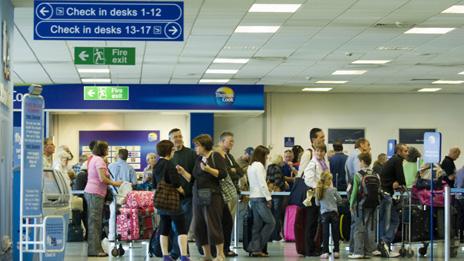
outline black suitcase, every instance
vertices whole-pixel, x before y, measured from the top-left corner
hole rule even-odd
[[[71,223],[69,224],[68,225],[68,242],[80,242],[84,241],[84,235],[83,230],[80,224],[78,225],[76,225],[72,223]]]
[[[351,214],[348,200],[344,200],[343,203],[338,208],[339,215],[340,239],[346,242],[350,240],[351,220]]]
[[[250,208],[248,208],[243,221],[243,237],[242,241],[243,245],[243,249],[251,255],[251,253],[249,250],[249,244],[252,238],[253,217],[253,214]],[[267,244],[266,244],[263,250],[264,253],[268,253],[267,248]]]

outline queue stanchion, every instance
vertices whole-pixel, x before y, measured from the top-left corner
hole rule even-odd
[[[450,214],[450,202],[451,204],[450,195],[450,188],[449,186],[445,186],[444,195],[444,200],[445,228],[445,244],[444,248],[445,260],[449,260],[450,256],[450,221],[451,223]]]
[[[238,218],[240,207],[240,196],[242,195],[238,195],[237,200],[236,209],[234,217],[234,249],[237,249],[238,247]]]

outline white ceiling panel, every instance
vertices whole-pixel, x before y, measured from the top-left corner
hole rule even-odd
[[[184,42],[82,41],[33,41],[32,0],[12,0],[15,6],[27,6],[15,9],[15,22],[19,31],[15,32],[12,60],[18,75],[14,77],[14,81],[39,82],[51,82],[70,83],[79,81],[79,76],[73,63],[73,48],[79,46],[136,47],[136,66],[111,66],[111,77],[114,83],[162,83],[197,84],[200,78],[230,78],[230,84],[265,84],[272,91],[301,90],[301,86],[321,86],[314,81],[321,80],[349,80],[342,86],[335,86],[334,92],[412,92],[421,86],[431,86],[431,79],[460,79],[464,76],[456,74],[464,70],[464,20],[462,14],[440,14],[444,10],[454,4],[464,4],[464,1],[450,0],[431,1],[417,0],[240,0],[191,0],[184,2],[185,12]],[[269,3],[273,4],[294,3],[303,5],[294,13],[248,13],[252,3]],[[405,35],[404,32],[414,26],[453,27],[457,29],[445,35]],[[277,25],[282,27],[274,34],[251,34],[233,33],[238,25]],[[332,72],[340,69],[367,69],[367,73],[360,76],[332,76]],[[393,61],[385,65],[377,66],[350,64],[357,59],[385,59]],[[250,58],[248,64],[213,64],[213,59],[218,58]],[[236,75],[204,74],[209,69],[239,69]],[[450,86],[445,92],[464,92],[463,86]]]

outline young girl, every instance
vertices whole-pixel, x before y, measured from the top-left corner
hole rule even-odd
[[[337,206],[342,200],[340,196],[337,192],[336,188],[333,187],[332,176],[329,171],[325,171],[321,176],[316,188],[316,203],[320,208],[321,218],[321,222],[323,226],[323,254],[319,257],[322,259],[328,259],[330,254],[329,249],[329,226],[331,226],[332,237],[334,242],[334,258],[339,258],[339,220]]]

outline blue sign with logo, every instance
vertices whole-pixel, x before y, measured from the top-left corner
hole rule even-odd
[[[441,146],[442,138],[441,133],[437,132],[428,132],[424,133],[424,162],[427,163],[440,163],[441,159]]]
[[[23,216],[40,216],[42,213],[42,171],[43,165],[42,160],[43,144],[42,140],[43,134],[43,113],[44,101],[42,97],[25,94],[22,106],[22,120],[21,135],[22,139],[21,162],[21,180],[22,184],[21,189],[22,205]]]
[[[13,127],[13,168],[18,168],[20,167],[21,153],[21,127]]]
[[[284,140],[284,147],[293,147],[295,144],[295,138],[293,137],[285,137]]]
[[[84,85],[80,84],[64,84],[62,85],[43,85],[42,95],[47,101],[45,110],[51,111],[68,110],[141,110],[172,110],[205,111],[264,111],[264,87],[261,85],[158,85],[154,84],[128,85],[123,85],[128,87],[129,100],[84,100]],[[21,108],[21,104],[24,94],[28,92],[28,86],[16,86],[13,93],[14,107],[16,110]],[[121,85],[96,85],[99,86],[123,86]]]
[[[65,236],[64,238],[65,224],[63,216],[48,216],[44,218],[45,228],[45,252],[60,252],[64,251],[65,245]]]
[[[387,145],[387,157],[388,159],[392,157],[395,153],[395,149],[397,144],[397,140],[395,139],[389,139]]]
[[[183,41],[184,21],[184,9],[183,2],[128,2],[78,1],[51,1],[34,0],[34,40],[126,40],[149,41]]]

